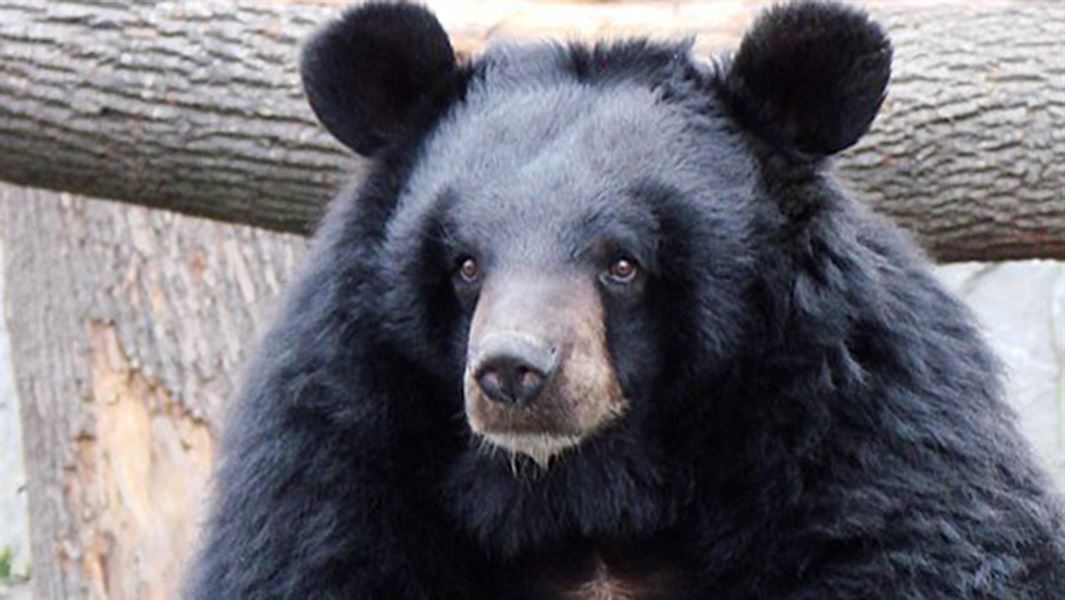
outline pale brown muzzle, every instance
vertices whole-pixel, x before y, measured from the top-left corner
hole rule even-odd
[[[603,309],[593,283],[580,276],[539,276],[516,273],[501,275],[487,282],[476,308],[470,330],[468,357],[464,383],[467,419],[473,431],[496,446],[529,456],[544,465],[556,454],[576,444],[623,413],[627,405],[606,347]]]

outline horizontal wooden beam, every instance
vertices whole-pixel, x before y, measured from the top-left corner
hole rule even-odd
[[[307,233],[338,186],[366,171],[366,163],[348,153],[321,130],[303,99],[296,70],[301,39],[341,9],[336,5],[204,1],[120,4],[93,0],[0,0],[0,179],[24,185],[62,190],[291,232]],[[872,205],[914,233],[936,259],[943,261],[1065,256],[1065,19],[1058,3],[990,2],[952,5],[897,3],[872,6],[896,42],[896,67],[889,98],[869,137],[838,160],[842,177]],[[700,52],[724,49],[737,42],[751,11],[728,12],[717,2],[596,4],[504,2],[457,8],[453,1],[437,6],[461,54],[477,53],[492,36],[527,38],[649,34],[659,37],[694,35]]]

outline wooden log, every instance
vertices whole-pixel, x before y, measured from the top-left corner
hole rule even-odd
[[[9,327],[23,430],[31,528],[33,598],[148,599],[175,598],[184,576],[184,562],[196,540],[219,427],[245,357],[269,319],[283,284],[289,280],[304,251],[305,238],[132,206],[0,184],[0,253],[5,281],[4,309]]]
[[[114,3],[101,0],[0,0],[0,178],[13,182],[138,203],[289,232],[307,233],[340,182],[360,175],[367,165],[343,150],[317,126],[302,96],[295,68],[301,39],[315,26],[338,13],[339,7],[247,2]],[[873,7],[897,43],[896,70],[887,103],[871,135],[839,160],[844,177],[877,208],[910,229],[939,261],[1065,256],[1065,11],[1058,2],[1012,3],[984,2],[962,5],[887,4]],[[463,55],[478,51],[492,34],[516,38],[549,35],[598,37],[647,31],[657,36],[695,35],[700,53],[734,45],[751,13],[732,11],[724,21],[720,3],[634,3],[614,7],[576,3],[533,8],[526,1],[493,3],[491,9],[442,3],[440,10]]]

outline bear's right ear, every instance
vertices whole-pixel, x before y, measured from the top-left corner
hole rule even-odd
[[[411,113],[428,93],[448,78],[456,68],[454,54],[446,32],[433,14],[421,6],[391,2],[371,2],[349,11],[340,19],[320,29],[304,47],[301,63],[303,85],[312,108],[320,121],[336,138],[359,154],[370,155],[388,142],[405,134]]]

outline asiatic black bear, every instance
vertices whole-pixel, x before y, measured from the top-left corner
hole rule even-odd
[[[372,172],[358,190],[336,199],[280,320],[259,351],[225,440],[215,505],[188,594],[198,600],[249,598],[333,599],[1018,598],[1044,600],[1065,595],[1065,538],[1061,513],[1004,406],[995,364],[965,309],[936,283],[913,244],[838,187],[827,170],[828,158],[855,143],[869,129],[886,91],[892,50],[884,31],[854,7],[803,1],[771,9],[756,22],[734,55],[706,64],[692,58],[690,45],[632,41],[601,45],[496,46],[468,64],[457,64],[447,36],[431,12],[410,4],[372,3],[352,10],[316,34],[305,50],[302,71],[308,97],[321,122],[348,147],[372,160]]]

